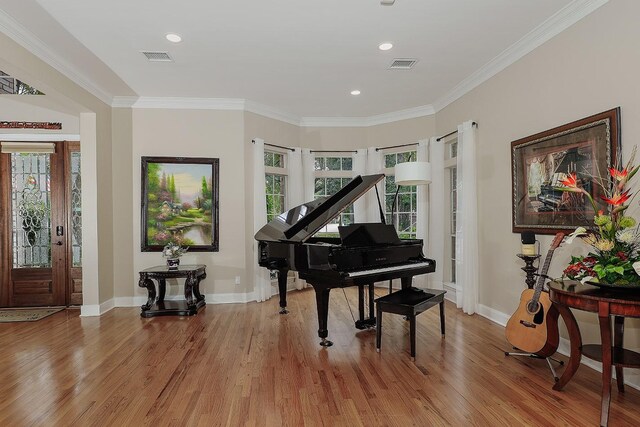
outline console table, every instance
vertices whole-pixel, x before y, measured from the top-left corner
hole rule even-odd
[[[610,405],[612,366],[615,367],[618,392],[624,392],[623,368],[640,368],[640,353],[629,350],[623,348],[624,317],[640,317],[640,295],[637,291],[611,290],[572,281],[557,282],[550,281],[550,298],[557,308],[564,320],[570,336],[570,358],[564,373],[554,386],[553,390],[561,390],[574,375],[579,366],[582,355],[594,360],[602,362],[601,426],[607,426]],[[598,313],[601,337],[601,345],[593,344],[583,345],[579,327],[569,308]],[[611,324],[611,316],[614,320],[614,332],[612,343]]]
[[[190,316],[197,314],[198,310],[205,305],[204,296],[200,294],[199,285],[201,280],[206,278],[206,265],[181,265],[176,268],[169,268],[166,266],[157,266],[146,269],[140,272],[139,287],[146,288],[148,292],[148,299],[146,303],[141,306],[141,316],[146,318],[155,316],[170,315]],[[165,301],[166,283],[166,279],[173,278],[185,278],[184,290],[185,300],[173,300]],[[157,293],[153,280],[156,280],[158,284],[158,289]]]

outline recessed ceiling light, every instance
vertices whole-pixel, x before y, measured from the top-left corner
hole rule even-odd
[[[386,42],[381,44],[380,43],[379,48],[380,50],[385,51],[390,50],[393,46],[393,44],[389,42]]]
[[[182,41],[182,37],[179,35],[174,33],[170,33],[166,35],[166,39],[171,42],[176,43],[178,43]]]
[[[359,90],[353,90],[349,93],[351,93],[351,95],[360,95],[361,91]]]

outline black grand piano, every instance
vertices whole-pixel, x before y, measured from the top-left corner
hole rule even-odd
[[[411,287],[412,276],[435,271],[435,261],[424,257],[422,250],[423,242],[417,239],[400,239],[392,225],[385,224],[380,205],[381,223],[364,223],[338,227],[340,237],[313,237],[316,233],[383,178],[383,174],[356,177],[335,194],[303,204],[283,213],[264,226],[256,233],[255,238],[259,243],[259,265],[278,272],[278,279],[281,313],[286,313],[286,282],[289,269],[297,271],[300,277],[313,286],[316,296],[319,328],[318,332],[322,346],[330,346],[327,327],[329,294],[331,289],[352,286],[359,286],[359,320],[355,323],[358,329],[375,326],[373,282],[401,278],[402,288]],[[369,318],[364,318],[365,285],[369,292]]]

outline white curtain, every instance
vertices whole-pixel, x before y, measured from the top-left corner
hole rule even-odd
[[[314,173],[315,169],[315,158],[313,154],[310,149],[302,149],[302,162],[303,184],[303,201],[302,203],[314,200],[315,188],[315,177]]]
[[[288,175],[287,180],[287,187],[286,210],[300,205],[306,201],[304,198],[304,178],[302,158],[302,153],[300,148],[295,148],[294,151],[289,151],[287,154],[287,171]]]
[[[437,137],[432,137],[429,142],[429,160],[431,164],[431,169],[432,181],[429,187],[429,206],[428,229],[428,240],[425,245],[427,249],[426,257],[436,260],[436,271],[428,275],[429,288],[438,289],[443,289],[444,276],[443,271],[444,267],[445,229],[445,213],[447,209],[445,205],[445,171],[444,167],[445,157],[445,144],[437,141]]]
[[[377,151],[374,147],[367,148],[367,159],[366,174],[368,175],[381,173],[383,168],[383,155],[381,151]],[[369,222],[380,222],[380,211],[374,187],[371,190],[367,192],[365,201],[367,208],[366,220]],[[376,185],[380,198],[380,202],[384,205],[384,179]]]
[[[254,203],[253,212],[254,234],[265,225],[267,217],[266,208],[265,179],[264,152],[264,140],[255,138],[253,146],[253,181]],[[257,302],[268,300],[272,294],[269,271],[265,268],[259,266],[258,263],[259,258],[258,243],[254,238],[253,242],[254,264],[254,286]]]
[[[416,187],[417,195],[417,204],[416,227],[416,237],[423,240],[423,247],[426,247],[426,243],[428,242],[428,228],[429,206],[429,200],[428,185],[419,185]],[[417,148],[417,162],[426,162],[429,160],[428,155],[428,144],[426,140],[419,140]],[[419,287],[426,287],[427,285],[428,275],[420,275],[414,277],[414,286]]]
[[[294,206],[307,202],[314,200],[315,190],[315,157],[310,149],[301,149],[301,162],[302,184],[303,196],[301,201]],[[300,290],[307,287],[308,285],[305,280],[300,278],[296,271],[295,276],[296,289]]]
[[[359,149],[352,155],[352,169],[354,178],[359,175],[366,175],[367,171],[367,149]],[[367,205],[365,197],[361,197],[354,202],[354,221],[357,223],[363,223],[367,222]]]
[[[456,280],[463,293],[461,304],[457,304],[465,313],[472,314],[476,311],[478,296],[478,224],[477,211],[478,213],[476,158],[476,132],[471,121],[467,121],[458,127],[457,162],[457,211],[456,244]]]

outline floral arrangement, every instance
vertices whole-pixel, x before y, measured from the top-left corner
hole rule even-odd
[[[640,268],[640,238],[635,219],[625,214],[632,196],[627,186],[638,170],[640,166],[632,166],[636,151],[634,147],[631,159],[624,168],[609,168],[609,177],[605,180],[600,177],[594,180],[603,190],[602,200],[606,203],[606,210],[598,209],[591,195],[584,188],[580,187],[575,173],[568,175],[566,179],[561,181],[562,187],[558,187],[559,190],[583,194],[589,200],[596,214],[593,219],[593,225],[587,228],[579,227],[569,236],[567,243],[578,237],[593,248],[587,256],[572,257],[570,264],[563,272],[563,276],[570,279],[623,286],[640,283],[640,277],[634,267]]]
[[[182,247],[172,242],[164,246],[162,253],[163,257],[170,259],[176,259],[182,256],[188,251],[188,247]]]

